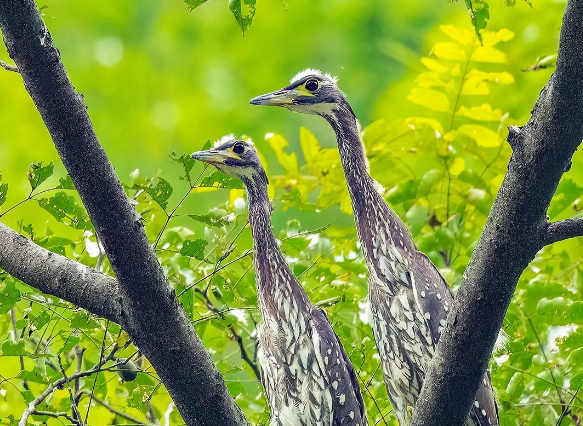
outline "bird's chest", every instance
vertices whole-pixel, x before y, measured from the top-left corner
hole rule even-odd
[[[312,338],[312,331],[308,321],[299,315],[294,323],[281,321],[277,318],[267,317],[258,329],[259,345],[258,360],[262,370],[266,396],[272,413],[272,418],[277,420],[277,424],[285,426],[303,426],[328,425],[331,420],[323,418],[323,413],[331,413],[331,397],[324,372],[320,370],[321,365],[315,357],[316,352]],[[324,411],[321,407],[328,407]]]

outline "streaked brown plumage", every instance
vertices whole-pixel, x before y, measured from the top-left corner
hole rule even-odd
[[[312,303],[286,263],[271,229],[270,217],[272,209],[267,190],[268,180],[252,142],[237,140],[229,136],[220,140],[213,150],[192,153],[193,158],[212,164],[222,171],[243,181],[247,189],[249,206],[249,220],[253,237],[258,301],[263,321],[257,328],[259,343],[258,357],[261,368],[263,384],[272,415],[271,426],[366,426],[366,420],[362,398],[355,373],[349,359],[323,311]]]
[[[401,425],[406,425],[420,392],[425,372],[433,355],[449,309],[453,301],[453,293],[437,269],[423,253],[419,252],[404,223],[388,206],[377,190],[377,183],[370,177],[362,141],[360,136],[356,117],[344,95],[338,88],[334,78],[314,70],[306,70],[293,78],[290,85],[278,91],[252,99],[251,104],[281,106],[296,112],[321,115],[330,123],[336,134],[341,159],[352,203],[359,238],[369,271],[369,299],[371,310],[371,323],[376,343],[381,359],[386,386],[397,417]],[[472,424],[482,426],[499,424],[497,409],[488,373],[479,389],[470,416]]]

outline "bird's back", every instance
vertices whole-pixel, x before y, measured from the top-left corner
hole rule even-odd
[[[368,208],[355,212],[359,234],[369,271],[369,299],[371,306],[371,322],[376,343],[381,357],[386,386],[398,420],[404,426],[409,419],[421,390],[422,383],[454,299],[453,292],[431,261],[417,249],[411,236],[405,225],[371,185],[371,194],[366,195],[368,200],[374,200]],[[498,425],[497,410],[489,376],[485,374],[471,414],[472,421],[479,426]]]

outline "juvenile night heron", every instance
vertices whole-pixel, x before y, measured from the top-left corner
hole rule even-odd
[[[357,231],[369,272],[369,296],[373,333],[381,359],[385,382],[394,411],[401,425],[406,425],[421,390],[425,372],[433,355],[449,309],[453,301],[453,292],[430,260],[418,250],[404,223],[388,206],[377,190],[377,184],[370,176],[356,117],[344,95],[339,89],[335,78],[315,70],[306,70],[295,76],[290,85],[280,90],[252,99],[250,104],[280,106],[296,112],[320,115],[327,120],[335,131],[341,159],[352,203]],[[485,373],[469,418],[474,425],[499,425],[497,409],[488,373]]]
[[[247,189],[249,209],[249,218],[254,244],[254,258],[256,273],[257,296],[263,322],[257,329],[259,344],[258,358],[261,369],[263,386],[272,415],[271,426],[366,426],[366,420],[362,397],[353,367],[324,312],[312,303],[286,263],[271,229],[271,217],[272,207],[268,195],[268,179],[252,142],[237,140],[231,134],[218,141],[213,149],[192,153],[193,158],[211,164],[220,170],[243,181]]]

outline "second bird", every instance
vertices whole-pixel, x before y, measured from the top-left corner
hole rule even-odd
[[[249,221],[253,237],[254,257],[258,302],[263,322],[257,328],[259,343],[258,358],[261,368],[263,385],[272,416],[270,426],[366,426],[366,421],[362,397],[353,367],[324,312],[312,303],[288,266],[272,232],[270,219],[272,208],[268,195],[268,179],[253,144],[227,136],[218,142],[213,149],[192,153],[193,158],[211,164],[228,175],[241,179],[247,189],[249,209]]]
[[[369,176],[367,160],[356,117],[344,95],[339,89],[335,78],[315,70],[306,70],[293,77],[290,85],[280,90],[252,99],[250,104],[278,106],[300,113],[320,115],[330,123],[336,134],[342,164],[352,204],[358,235],[369,272],[369,298],[371,310],[371,323],[376,344],[380,355],[386,387],[397,418],[402,426],[407,425],[421,390],[423,381],[453,300],[453,292],[430,260],[418,250],[404,223],[388,206],[377,190],[378,184]],[[495,426],[499,424],[497,408],[487,372],[479,389],[470,415],[472,424],[482,426]]]

